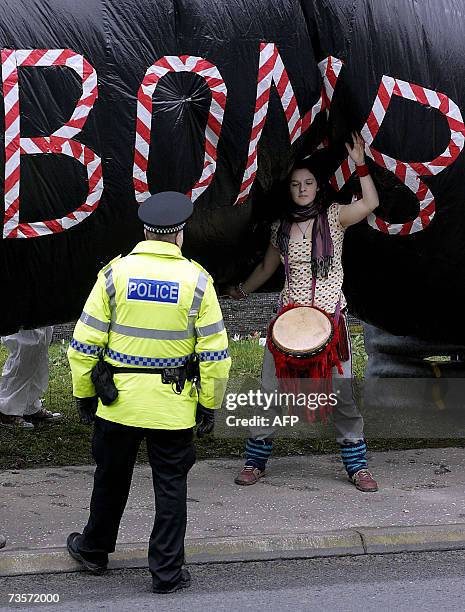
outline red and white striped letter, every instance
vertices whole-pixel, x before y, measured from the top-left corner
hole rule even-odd
[[[463,149],[465,142],[465,127],[461,113],[457,105],[446,95],[408,82],[385,75],[382,78],[374,104],[366,123],[361,131],[363,137],[367,145],[367,154],[379,165],[394,173],[416,196],[420,203],[418,216],[414,219],[400,224],[389,223],[373,214],[368,217],[369,224],[374,228],[388,234],[408,235],[423,230],[429,225],[435,214],[435,200],[433,194],[420,177],[425,176],[437,175],[454,162]],[[379,152],[372,145],[386,115],[393,95],[401,97],[438,110],[444,115],[450,130],[450,140],[444,152],[431,161],[422,163],[408,163],[397,160]],[[336,189],[341,189],[355,169],[353,161],[346,159],[330,181]]]
[[[205,133],[205,154],[202,174],[198,181],[188,194],[193,202],[206,190],[213,178],[216,169],[217,147],[221,131],[227,96],[227,88],[218,68],[203,58],[184,55],[185,56],[164,56],[148,68],[138,93],[135,153],[133,171],[133,179],[136,200],[141,203],[150,196],[147,177],[147,172],[151,135],[152,113],[152,101],[154,93],[160,79],[170,72],[193,72],[204,78],[211,92],[212,96]]]
[[[69,49],[37,50],[18,50],[2,49],[1,55],[5,121],[5,209],[3,238],[29,238],[63,231],[79,223],[93,212],[99,204],[103,186],[101,158],[96,155],[93,150],[73,139],[82,129],[97,97],[97,75],[93,67],[79,54]],[[86,167],[89,185],[88,195],[85,202],[77,209],[61,218],[30,223],[20,223],[20,167],[22,154],[62,154],[74,158]],[[65,66],[75,71],[82,79],[82,94],[68,122],[48,137],[22,138],[20,132],[20,120],[18,68],[24,66],[44,67],[49,66]]]
[[[267,117],[268,107],[271,87],[274,82],[281,101],[287,122],[291,145],[304,133],[308,130],[318,113],[324,110],[328,111],[334,91],[342,66],[341,60],[333,57],[328,57],[319,64],[324,83],[321,95],[317,103],[302,118],[291,83],[276,45],[272,43],[261,43],[260,50],[256,102],[250,139],[246,167],[236,204],[246,202],[256,177],[258,166],[258,146]]]

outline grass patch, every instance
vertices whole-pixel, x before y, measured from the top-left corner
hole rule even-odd
[[[260,376],[264,351],[264,347],[261,347],[258,340],[242,340],[238,341],[231,341],[229,346],[232,363],[230,376]]]
[[[49,349],[50,369],[50,384],[45,396],[45,404],[48,409],[64,413],[62,422],[52,425],[41,425],[30,431],[9,429],[0,427],[0,469],[13,469],[44,466],[75,465],[92,463],[91,448],[92,428],[80,424],[74,405],[71,388],[71,378],[66,355],[67,343],[55,343]],[[231,373],[231,377],[260,377],[263,349],[257,340],[243,340],[230,343],[230,350],[233,363]],[[274,444],[274,456],[302,455],[312,453],[336,452],[337,448],[334,438],[306,440],[295,439],[277,439]],[[211,437],[196,442],[198,459],[225,457],[230,458],[241,458],[244,452],[244,439],[227,439]],[[406,439],[392,440],[375,439],[370,441],[370,450],[391,450],[410,448],[441,447],[450,446],[461,447],[465,446],[465,440],[440,440]],[[363,377],[367,358],[363,345],[363,333],[354,333],[352,337],[354,359],[353,368],[355,377]],[[6,348],[0,347],[0,366],[2,366],[7,356]],[[146,462],[147,458],[144,445],[139,454],[138,461]]]
[[[357,333],[351,333],[351,338],[353,358],[352,368],[353,372],[353,376],[356,378],[364,378],[365,369],[368,359],[368,357],[365,351],[364,343],[364,339],[363,332]]]
[[[70,465],[83,464],[92,462],[90,447],[91,429],[81,424],[75,410],[71,387],[71,376],[66,354],[68,344],[54,343],[49,350],[50,376],[49,386],[44,398],[44,405],[51,411],[63,413],[64,417],[62,422],[51,425],[40,425],[29,431],[4,428],[0,426],[0,468],[22,468],[51,465]],[[7,356],[7,350],[2,346],[0,353],[0,361],[2,366]]]

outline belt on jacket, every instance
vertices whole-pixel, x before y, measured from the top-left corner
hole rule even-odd
[[[179,369],[187,367],[185,366],[179,366],[172,368],[152,368],[148,367],[144,368],[118,367],[111,364],[108,364],[114,374],[127,373],[131,373],[131,374],[135,373],[154,374],[163,374],[166,369]]]

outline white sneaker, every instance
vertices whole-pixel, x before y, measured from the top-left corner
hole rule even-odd
[[[63,415],[57,412],[52,412],[42,407],[42,408],[33,414],[25,415],[25,420],[31,424],[33,423],[46,422],[53,422],[61,420]]]

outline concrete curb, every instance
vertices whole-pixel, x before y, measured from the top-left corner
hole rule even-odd
[[[299,534],[258,535],[252,539],[235,537],[186,539],[186,556],[188,564],[201,564],[219,562],[256,561],[277,559],[310,558],[408,552],[465,549],[465,524],[454,524],[443,526],[429,526],[366,528],[355,528],[333,531]],[[3,550],[0,554],[0,576],[70,572],[81,571],[81,567],[68,554],[65,548],[14,550]],[[147,567],[147,544],[121,544],[111,556],[110,569]]]
[[[442,550],[465,549],[465,524],[453,524],[449,525],[424,525],[404,527],[356,528],[360,535],[366,554],[375,554],[405,552]]]

